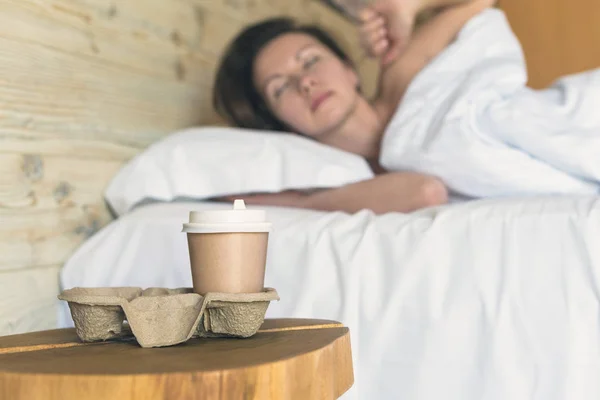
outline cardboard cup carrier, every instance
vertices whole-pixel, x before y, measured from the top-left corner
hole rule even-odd
[[[183,224],[183,232],[187,233],[193,288],[151,288],[143,289],[138,287],[72,288],[64,291],[57,297],[68,302],[78,337],[85,342],[89,342],[134,337],[142,347],[159,347],[173,345],[184,342],[193,337],[249,337],[255,334],[262,324],[270,301],[280,300],[276,290],[264,287],[264,282],[268,237],[271,226],[266,220],[266,212],[261,210],[247,210],[243,200],[236,200],[232,210],[190,211],[189,222]]]

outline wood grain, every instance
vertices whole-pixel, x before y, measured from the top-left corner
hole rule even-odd
[[[2,221],[0,228],[0,270],[24,268],[37,265],[60,264],[68,257],[81,242],[96,232],[111,219],[103,199],[103,191],[109,180],[120,168],[121,162],[114,160],[33,154],[0,153],[0,217]]]
[[[57,296],[59,292],[58,277],[60,265],[30,268],[23,271],[16,271],[0,272],[0,332],[28,332],[54,328],[57,322]]]
[[[102,197],[102,193],[108,182],[120,168],[122,161],[64,156],[49,156],[32,153],[26,154],[0,153],[0,213],[2,209],[27,208],[32,211],[48,210],[80,204],[97,204]],[[94,180],[89,178],[93,172]]]
[[[96,205],[84,205],[62,206],[54,210],[29,211],[16,209],[9,212],[0,213],[2,220],[0,227],[0,250],[2,254],[0,261],[0,270],[15,270],[53,264],[62,264],[67,257],[71,255],[78,245],[98,231],[110,218],[103,204]]]
[[[46,338],[43,334],[29,335],[28,346],[44,344],[55,347],[42,350],[5,354],[0,354],[0,393],[14,400],[35,398],[54,399],[97,399],[112,398],[125,400],[184,399],[336,399],[353,384],[352,359],[348,329],[332,321],[302,321],[301,323],[290,321],[293,330],[285,329],[287,323],[277,323],[247,339],[194,339],[177,346],[154,349],[143,349],[133,342],[77,345],[73,347],[62,347],[72,339],[73,330],[50,331]],[[7,348],[2,338],[0,348]],[[15,344],[15,338],[9,338],[9,343]],[[298,329],[305,323],[307,329]]]
[[[561,76],[589,69],[600,67],[600,8],[600,2],[593,0],[500,0],[499,4],[506,13],[513,28],[522,43],[528,65],[530,78],[529,83],[532,87],[540,88],[545,87]]]
[[[0,336],[0,354],[17,353],[29,351],[36,351],[57,348],[70,347],[87,344],[80,341],[74,328],[56,329],[20,334],[4,336]],[[315,319],[287,318],[280,319],[265,319],[258,332],[280,332],[292,330],[323,329],[344,327],[341,323],[336,321]],[[109,343],[112,341],[94,343]]]

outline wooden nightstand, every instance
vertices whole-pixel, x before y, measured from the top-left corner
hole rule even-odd
[[[353,372],[349,330],[336,322],[323,320],[278,319],[266,321],[256,335],[247,339],[222,338],[194,339],[176,346],[160,348],[141,348],[134,340],[91,343],[81,343],[72,328],[0,337],[0,398],[13,400],[76,400],[90,399],[149,400],[184,399],[189,400],[254,399],[258,400],[291,399],[305,400],[336,399],[353,385]]]

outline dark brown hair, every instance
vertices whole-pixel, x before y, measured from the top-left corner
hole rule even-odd
[[[213,93],[213,105],[216,111],[231,124],[238,127],[253,129],[287,131],[288,127],[274,116],[253,83],[253,68],[255,59],[261,50],[272,40],[284,34],[291,33],[302,33],[312,36],[329,49],[346,64],[354,67],[350,59],[329,33],[314,25],[300,25],[290,18],[281,17],[267,20],[247,27],[236,37],[226,50],[218,68]]]

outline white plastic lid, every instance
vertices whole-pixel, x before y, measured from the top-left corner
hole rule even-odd
[[[269,232],[272,224],[266,221],[266,212],[263,210],[247,210],[244,201],[240,199],[235,199],[232,210],[217,210],[191,211],[189,214],[189,222],[183,224],[182,232],[193,233],[216,233],[239,232]]]

